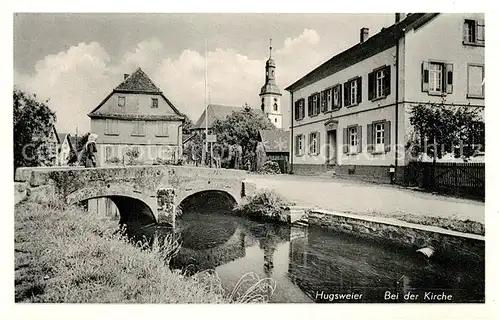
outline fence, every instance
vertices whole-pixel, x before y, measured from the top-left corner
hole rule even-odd
[[[403,184],[406,186],[423,188],[429,191],[484,199],[485,193],[485,163],[442,163],[422,162],[411,162],[405,167],[404,171]]]

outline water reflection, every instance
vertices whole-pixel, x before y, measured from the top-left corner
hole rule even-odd
[[[190,212],[179,217],[177,231],[180,235],[183,244],[180,252],[171,262],[171,267],[184,270],[189,274],[208,269],[215,269],[225,290],[229,292],[246,272],[256,272],[261,278],[270,277],[276,280],[277,286],[271,301],[278,302],[404,302],[403,295],[410,293],[420,294],[419,302],[434,302],[422,299],[426,292],[431,291],[435,293],[444,292],[453,296],[452,302],[463,302],[484,301],[484,260],[471,264],[452,262],[444,264],[422,260],[411,251],[335,233],[312,227],[300,228],[257,222],[227,214]],[[322,292],[327,294],[356,294],[363,297],[357,300],[347,299],[328,299],[317,295]],[[145,232],[145,234],[157,234],[173,232],[169,229],[156,228],[155,232]],[[397,299],[386,299],[387,290],[392,294],[399,294]]]

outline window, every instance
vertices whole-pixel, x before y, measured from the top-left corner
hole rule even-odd
[[[105,133],[107,135],[117,135],[119,134],[118,127],[118,120],[114,119],[106,119],[106,121],[105,126],[106,124]]]
[[[362,131],[362,127],[357,125],[353,125],[343,129],[343,154],[355,154],[360,153],[362,149],[361,144]]]
[[[367,125],[367,137],[368,153],[382,153],[390,151],[390,144],[391,122],[389,121],[383,120],[381,121],[377,121]]]
[[[305,101],[303,98],[298,100],[295,103],[295,120],[300,120],[304,118],[305,114]]]
[[[163,137],[167,137],[168,135],[168,122],[163,121],[159,121],[158,124],[158,131],[156,135],[157,136]]]
[[[357,77],[357,78],[350,80],[344,84],[344,96],[345,106],[353,106],[358,104],[361,102],[362,98],[361,91],[362,93],[362,86],[361,77]]]
[[[467,98],[484,98],[484,66],[480,65],[468,64],[468,85]]]
[[[108,162],[112,157],[112,147],[110,146],[105,146],[105,161]]]
[[[303,155],[304,153],[304,135],[302,134],[300,134],[295,137],[295,154],[299,156]]]
[[[382,152],[384,149],[384,128],[383,123],[376,123],[375,126],[375,152]]]
[[[320,102],[320,93],[316,93],[308,97],[308,116],[317,116],[320,112],[320,107],[321,109]]]
[[[443,78],[443,65],[439,63],[430,63],[429,76],[429,91],[437,92],[441,92],[442,90]]]
[[[156,98],[152,98],[152,106],[150,107],[154,108],[158,108],[158,99]]]
[[[132,135],[135,136],[144,136],[145,134],[145,121],[135,121],[133,122],[133,126]]]
[[[105,162],[109,162],[111,159],[116,158],[117,158],[118,154],[118,150],[117,146],[106,146],[105,149]]]
[[[276,120],[273,122],[277,123],[277,118],[273,119]]]
[[[273,110],[276,111],[278,111],[278,106],[276,102],[275,102],[273,106]]]
[[[451,94],[453,91],[453,64],[449,63],[430,61],[424,61],[422,64],[422,91],[427,92],[430,94],[437,94],[441,95],[446,94]]]
[[[381,99],[387,97],[390,93],[390,66],[385,66],[375,70],[368,75],[368,79],[369,83],[368,86],[368,90],[369,100]]]
[[[124,107],[125,105],[125,97],[121,96],[119,96],[118,99],[118,106],[120,107]]]
[[[484,46],[485,40],[485,27],[484,20],[477,20],[467,19],[464,21],[463,32],[463,43],[467,45],[477,45]]]
[[[261,109],[263,112],[265,108],[264,101],[265,101],[263,97],[261,100]]]
[[[319,132],[313,132],[309,134],[309,154],[312,155],[318,155],[319,153]]]
[[[349,129],[349,153],[353,154],[356,153],[357,153],[357,146],[358,140],[357,133],[357,129],[356,127],[352,127],[350,128]]]
[[[342,84],[339,84],[332,88],[333,98],[332,105],[332,109],[336,109],[340,108],[342,104],[341,85]]]

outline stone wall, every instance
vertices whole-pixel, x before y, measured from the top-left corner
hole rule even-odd
[[[348,234],[381,242],[386,242],[400,246],[410,248],[416,250],[423,247],[430,246],[434,246],[437,256],[464,259],[484,259],[485,247],[484,236],[463,233],[431,226],[413,224],[398,220],[378,217],[368,217],[329,211],[312,209],[308,215],[308,221],[309,225],[317,226],[331,230]]]

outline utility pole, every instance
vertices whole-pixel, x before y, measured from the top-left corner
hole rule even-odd
[[[204,162],[206,162],[206,156],[208,152],[208,102],[207,98],[208,86],[208,76],[207,55],[207,41],[205,38],[205,107],[205,157]]]

